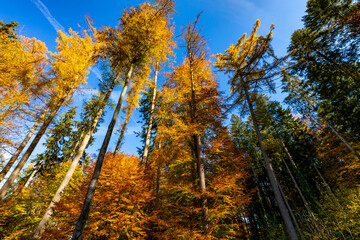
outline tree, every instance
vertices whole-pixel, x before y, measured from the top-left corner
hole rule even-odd
[[[291,239],[298,239],[296,232],[283,200],[275,178],[274,172],[264,146],[262,137],[258,126],[253,104],[259,90],[264,86],[273,91],[272,80],[273,76],[277,74],[276,70],[284,60],[274,57],[273,52],[269,44],[272,36],[272,26],[268,35],[264,37],[256,35],[261,22],[258,19],[254,28],[250,36],[246,40],[246,33],[238,41],[236,45],[231,45],[225,53],[216,55],[217,59],[215,66],[226,73],[232,73],[229,81],[236,105],[244,101],[246,101],[258,140],[265,163],[266,168],[278,205],[289,235]],[[265,59],[271,57],[273,61],[269,63]]]
[[[123,100],[128,87],[133,70],[139,68],[140,73],[142,68],[148,61],[154,50],[155,52],[158,44],[161,43],[162,32],[157,29],[160,26],[166,24],[165,17],[169,15],[173,10],[173,2],[169,0],[166,1],[159,1],[152,5],[148,3],[144,3],[137,8],[133,8],[124,12],[124,14],[120,20],[120,27],[119,31],[114,31],[119,34],[118,36],[121,44],[124,44],[123,51],[127,51],[121,56],[125,56],[125,61],[116,62],[119,59],[113,58],[114,66],[118,65],[118,64],[127,70],[124,86],[117,105],[115,109],[113,117],[108,127],[108,129],[100,151],[92,179],[90,183],[89,187],[82,211],[79,218],[73,237],[75,239],[80,239],[87,219],[89,214],[92,201],[104,158],[112,133]],[[107,33],[114,33],[113,30],[107,29]],[[112,42],[116,46],[119,42]],[[110,52],[116,50],[110,48]]]
[[[291,43],[289,47],[289,51],[296,50],[292,56],[293,64],[293,73],[301,77],[301,83],[300,87],[308,86],[312,92],[313,96],[319,101],[318,108],[318,112],[321,117],[329,122],[335,129],[341,133],[349,133],[354,139],[359,139],[359,127],[357,123],[357,116],[360,114],[358,104],[360,96],[359,88],[360,84],[358,71],[359,41],[358,37],[351,37],[351,31],[344,22],[350,11],[355,8],[358,4],[353,1],[343,0],[328,0],[324,1],[314,0],[310,0],[307,4],[307,13],[303,18],[304,28],[297,30],[292,34]]]
[[[115,77],[111,74],[104,74],[105,80],[101,87],[100,96],[94,96],[84,107],[85,111],[83,114],[84,120],[84,124],[79,127],[80,132],[79,141],[80,145],[78,149],[76,149],[76,143],[72,150],[77,152],[73,160],[69,157],[68,161],[72,161],[63,179],[50,203],[43,216],[39,224],[35,229],[33,239],[39,239],[41,235],[44,231],[48,222],[51,218],[54,211],[55,206],[60,200],[73,175],[80,160],[83,155],[85,150],[88,145],[90,140],[93,133],[96,129],[100,120],[108,100],[118,80],[118,76]],[[110,86],[108,85],[110,82]]]
[[[0,190],[0,198],[4,197],[7,191],[16,178],[40,140],[45,131],[56,115],[61,106],[68,102],[68,99],[81,83],[85,84],[86,76],[92,63],[91,54],[93,49],[92,46],[92,39],[85,33],[85,37],[81,38],[77,33],[70,31],[72,35],[68,37],[59,30],[58,44],[57,48],[59,53],[51,54],[54,59],[50,62],[52,72],[51,81],[51,98],[49,99],[49,103],[51,111],[44,121],[43,125],[41,127],[25,153],[24,154],[10,176]]]

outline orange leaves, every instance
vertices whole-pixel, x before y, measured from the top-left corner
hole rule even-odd
[[[139,164],[140,158],[128,155],[118,154],[114,157],[111,153],[107,154],[99,181],[99,186],[95,195],[94,202],[95,207],[90,214],[90,221],[88,229],[92,232],[96,232],[98,236],[107,236],[113,239],[117,239],[127,235],[132,231],[137,235],[143,235],[144,231],[143,227],[147,219],[144,210],[145,204],[149,202],[152,198],[146,175]]]

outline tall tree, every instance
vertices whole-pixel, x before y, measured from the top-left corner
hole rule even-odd
[[[253,105],[259,91],[262,87],[266,87],[272,91],[274,91],[272,83],[272,78],[279,72],[278,67],[284,60],[274,57],[273,51],[270,46],[270,41],[272,37],[272,25],[270,31],[266,37],[256,35],[260,24],[258,19],[254,28],[248,39],[245,34],[238,41],[236,45],[231,45],[227,51],[223,54],[216,54],[217,60],[215,64],[218,68],[226,73],[232,73],[229,82],[231,86],[232,95],[235,99],[235,104],[238,105],[242,102],[246,102],[248,107],[264,160],[268,176],[270,180],[273,191],[289,235],[291,239],[298,239],[294,226],[288,213],[283,199],[276,181],[273,169],[263,144],[263,140],[258,126],[257,119]],[[270,58],[271,62],[266,61]]]
[[[197,18],[193,23],[191,23],[184,28],[182,33],[183,39],[186,45],[186,50],[187,62],[186,66],[190,79],[190,84],[191,92],[190,90],[191,99],[189,103],[190,107],[190,124],[199,124],[198,119],[198,101],[195,96],[200,94],[196,92],[196,84],[199,84],[199,80],[195,79],[195,78],[198,73],[195,69],[199,69],[198,68],[197,64],[201,64],[202,61],[204,61],[206,44],[204,39],[201,35],[197,25],[199,20],[200,14]],[[202,150],[201,134],[197,133],[193,135],[194,152],[197,160],[197,164],[199,180],[199,186],[202,193],[201,198],[202,216],[204,236],[209,233],[209,227],[208,212],[207,199],[205,194],[206,190],[205,168]]]
[[[161,44],[162,40],[162,31],[159,31],[158,26],[166,26],[166,21],[163,20],[173,12],[173,1],[169,0],[165,1],[155,1],[154,4],[144,3],[139,6],[139,7],[126,10],[120,20],[120,29],[116,31],[119,35],[119,40],[113,45],[124,44],[125,56],[126,61],[122,62],[115,62],[114,65],[118,64],[127,70],[124,86],[117,105],[115,109],[113,117],[110,123],[96,163],[96,165],[92,179],[90,183],[89,187],[80,216],[77,222],[76,228],[73,235],[73,239],[80,239],[90,211],[91,204],[95,191],[104,158],[112,133],[116,121],[126,92],[128,87],[133,70],[139,69],[140,73],[143,67],[143,66],[147,64],[153,52],[157,50],[157,46]]]

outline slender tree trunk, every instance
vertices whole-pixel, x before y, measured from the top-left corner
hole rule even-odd
[[[152,100],[150,108],[149,120],[148,125],[147,132],[145,140],[145,145],[140,164],[145,163],[148,161],[148,157],[150,141],[151,134],[153,122],[154,112],[156,98],[157,92],[157,79],[158,75],[159,67],[158,63],[156,63],[154,81],[154,86],[153,91]]]
[[[205,168],[204,163],[202,157],[202,147],[201,138],[199,134],[195,134],[193,135],[195,150],[195,155],[197,162],[197,167],[199,179],[199,185],[201,193],[201,200],[200,198],[202,210],[203,234],[206,235],[209,233],[208,207],[207,206],[207,198],[205,195],[206,189]],[[194,71],[192,66],[191,55],[190,56],[190,62],[191,88],[191,102],[190,107],[191,105],[190,111],[191,121],[192,123],[196,121],[197,115],[196,99],[195,90],[194,75]]]
[[[116,84],[118,77],[118,75],[112,83],[103,100],[102,105],[93,120],[90,128],[85,135],[75,156],[64,177],[61,183],[47,209],[42,219],[37,227],[34,232],[33,239],[39,239],[41,235],[44,231],[48,222],[51,218],[53,213],[54,208],[61,198],[66,188],[69,183],[78,163],[80,160],[91,137],[92,133],[93,133],[102,114],[108,100]],[[68,161],[71,161],[72,155],[70,155]],[[77,147],[75,144],[75,150]]]
[[[319,226],[311,209],[310,206],[304,196],[293,175],[291,172],[291,171],[285,160],[284,160],[282,156],[280,156],[291,178],[298,192],[301,197],[302,201],[303,201],[306,208],[312,220],[312,221],[316,228],[319,233],[321,234],[321,231]]]
[[[296,218],[292,210],[286,197],[280,184],[278,180],[275,175],[275,178],[277,182],[279,189],[281,193],[282,197],[283,198],[291,217],[293,221],[293,223],[294,223],[298,233],[299,233],[301,239],[304,239],[304,237],[301,230],[299,226]]]
[[[297,167],[292,157],[292,155],[291,155],[283,141],[281,141],[281,143],[285,151],[293,166],[297,169]]]
[[[89,185],[87,193],[81,213],[77,222],[75,230],[72,237],[73,240],[80,240],[89,214],[91,205],[94,195],[101,169],[107,148],[113,131],[119,112],[121,108],[122,102],[125,96],[133,70],[133,66],[131,65],[126,77],[124,86],[110,123],[98,157],[92,178]]]
[[[13,171],[5,183],[2,187],[0,191],[0,199],[3,198],[10,187],[15,180],[18,175],[28,159],[37,145],[41,138],[43,136],[47,129],[50,124],[60,108],[64,103],[70,95],[69,91],[64,97],[60,99],[56,106],[52,110],[49,115],[46,119],[30,145]]]
[[[340,205],[337,199],[337,198],[330,187],[327,182],[324,178],[323,176],[316,165],[315,164],[313,161],[313,165],[319,177],[320,177],[328,192],[335,202]]]
[[[160,184],[161,168],[159,167],[157,168],[156,179],[156,187],[155,192],[156,196],[155,201],[155,210],[157,210],[159,205],[160,191]]]
[[[122,143],[122,141],[127,125],[130,119],[130,116],[126,116],[125,120],[122,126],[121,133],[117,142],[117,144],[113,154],[115,156],[116,154],[119,150]],[[130,111],[129,109],[128,111]]]
[[[352,147],[340,134],[325,118],[319,117],[326,125],[326,126],[330,128],[334,133],[346,146],[357,158],[359,160],[360,160],[360,156]],[[314,109],[314,105],[308,100],[307,99],[308,104]],[[319,123],[319,122],[316,118],[315,121]]]
[[[0,173],[0,182],[2,181],[19,156],[35,132],[38,127],[44,119],[46,115],[50,108],[49,105],[43,112],[37,120],[26,136],[23,141],[19,146],[16,151],[6,165],[2,170]]]
[[[326,124],[335,134],[346,146],[358,159],[359,160],[360,160],[360,156],[350,145],[336,130],[326,119],[322,119]]]
[[[294,240],[298,240],[298,236],[297,236],[295,228],[291,220],[289,213],[287,212],[285,204],[283,199],[282,199],[280,191],[276,181],[273,169],[264,147],[263,142],[263,140],[259,130],[257,122],[252,103],[249,97],[249,95],[247,89],[245,89],[245,96],[249,107],[250,113],[254,126],[258,139],[261,150],[262,153],[264,158],[266,170],[277,202],[288,233],[291,239]]]
[[[42,160],[36,165],[32,171],[23,187],[23,189],[29,188],[28,187],[30,184],[32,180],[37,172],[42,166],[44,162],[44,159]]]

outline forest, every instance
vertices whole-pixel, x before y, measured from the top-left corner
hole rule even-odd
[[[239,33],[239,38],[222,53],[211,55],[206,38],[202,33],[202,13],[181,28],[181,35],[175,36],[173,18],[175,13],[175,0],[149,0],[123,10],[116,26],[96,27],[91,17],[86,17],[86,29],[79,31],[57,32],[56,52],[50,52],[43,41],[20,35],[18,22],[0,22],[0,239],[261,239],[360,239],[360,61],[360,2],[351,0],[308,0],[302,28],[293,31],[286,55],[278,56],[272,46],[274,26],[260,26],[260,20],[248,24],[253,28],[250,33]],[[128,123],[136,108],[140,113],[138,138],[141,145],[137,155],[126,154],[122,148]],[[97,91],[78,108],[73,105],[79,92],[86,86],[89,74],[95,67],[101,71]],[[110,117],[98,152],[88,150],[94,141],[94,135],[104,123],[105,116]],[[219,90],[219,74],[226,76],[229,92]],[[270,100],[277,90],[286,94],[283,102]],[[117,141],[115,150],[109,148],[110,139]],[[119,89],[118,99],[113,100],[115,89]],[[36,148],[41,150],[41,154],[33,154]],[[126,118],[118,118],[120,112]]]

